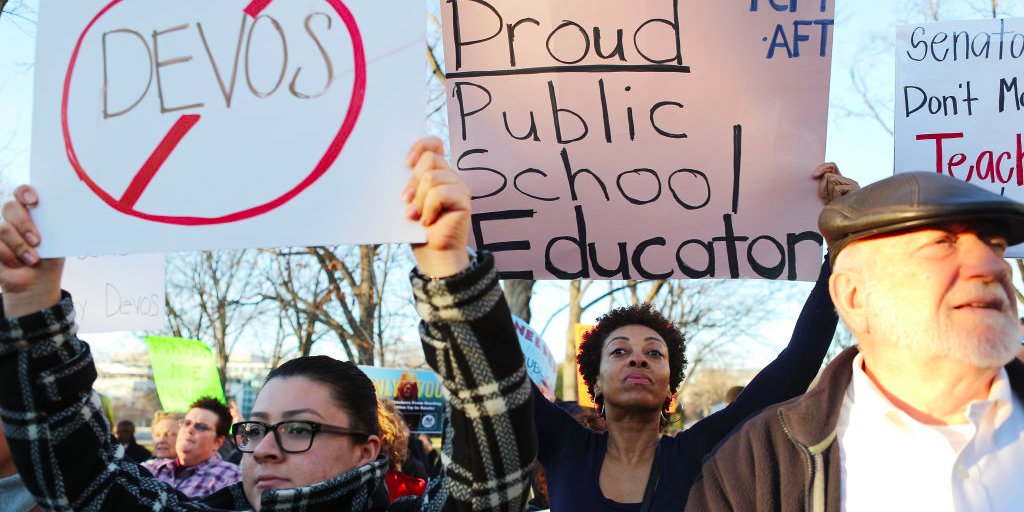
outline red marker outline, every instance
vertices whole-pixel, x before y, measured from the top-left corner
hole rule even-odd
[[[272,0],[252,0],[248,6],[243,11],[251,17],[255,18],[270,4]]]
[[[133,209],[141,196],[160,168],[183,138],[195,125],[200,119],[200,115],[183,115],[176,122],[133,179],[119,201],[121,207],[127,209]]]
[[[95,182],[84,169],[75,152],[68,121],[68,107],[70,86],[80,50],[86,36],[99,19],[124,0],[112,0],[88,23],[78,39],[69,62],[64,82],[61,106],[61,125],[67,157],[80,180],[102,200],[117,211],[145,220],[178,225],[209,225],[229,223],[247,219],[270,212],[291,200],[319,179],[330,167],[338,156],[352,132],[359,117],[365,98],[367,77],[365,52],[359,27],[353,15],[342,0],[325,0],[341,18],[351,37],[353,49],[354,82],[347,112],[338,131],[326,151],[312,171],[298,184],[276,199],[247,209],[215,217],[175,216],[150,214],[134,209],[134,204],[127,190],[120,199],[114,197]],[[263,2],[269,4],[271,0],[255,0],[246,7],[246,13]],[[171,134],[168,134],[158,147],[157,152],[163,148]],[[158,160],[155,152],[143,167]],[[133,186],[143,173],[141,169],[133,181]],[[154,174],[160,165],[156,165],[153,169]],[[163,160],[170,154],[169,149]]]

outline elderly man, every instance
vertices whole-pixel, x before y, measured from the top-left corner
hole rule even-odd
[[[169,484],[187,496],[201,498],[209,495],[224,487],[237,483],[242,479],[239,466],[223,460],[218,456],[218,451],[226,440],[231,423],[231,415],[228,408],[216,399],[207,397],[200,399],[193,403],[180,424],[175,443],[177,457],[157,460],[143,466],[158,479]]]
[[[1024,205],[936,173],[909,173],[890,177],[830,203],[818,219],[835,264],[829,290],[838,312],[859,343],[838,356],[827,368],[818,385],[801,397],[766,409],[726,442],[705,463],[702,480],[695,484],[686,510],[929,510],[1017,510],[1024,501],[1024,488],[1019,481],[1024,471],[1024,365],[1015,358],[1020,342],[1016,302],[1004,249],[1024,240]]]

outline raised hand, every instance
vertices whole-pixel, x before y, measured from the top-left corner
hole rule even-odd
[[[403,198],[408,206],[407,217],[422,224],[427,230],[427,241],[422,244],[413,244],[413,251],[420,273],[429,277],[447,277],[458,273],[470,265],[466,247],[469,227],[471,195],[469,189],[461,178],[449,165],[443,156],[443,142],[435,136],[418,140],[411,149],[406,162],[413,170],[413,174],[403,192]]]
[[[3,292],[3,308],[5,317],[15,317],[34,312],[56,304],[60,299],[60,281],[64,259],[41,259],[36,249],[42,238],[30,215],[30,209],[38,203],[38,195],[31,186],[20,186],[15,191],[13,199],[6,202],[2,208],[3,220],[0,224],[0,288]]]
[[[835,163],[829,162],[817,165],[812,173],[812,178],[818,180],[818,186],[819,196],[826,205],[844,195],[860,188],[858,183],[854,180],[843,176],[839,171],[838,167]]]

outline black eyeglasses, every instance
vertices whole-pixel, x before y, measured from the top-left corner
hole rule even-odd
[[[341,435],[348,435],[356,437],[358,442],[365,441],[369,434],[340,427],[322,424],[310,421],[294,420],[289,420],[273,424],[251,421],[237,423],[232,426],[231,433],[231,441],[237,449],[244,453],[253,453],[258,445],[262,442],[268,431],[272,431],[278,446],[284,453],[302,453],[311,449],[315,435],[320,432]]]

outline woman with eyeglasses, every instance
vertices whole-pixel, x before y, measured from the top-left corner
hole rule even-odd
[[[536,451],[530,387],[509,312],[498,284],[492,256],[484,254],[477,261],[465,250],[469,224],[469,193],[444,160],[440,140],[427,138],[414,145],[407,159],[414,172],[403,194],[410,218],[426,226],[427,241],[412,248],[418,264],[412,279],[426,359],[441,377],[450,397],[444,472],[429,483],[425,496],[401,498],[390,504],[384,476],[390,463],[380,453],[375,390],[369,378],[353,365],[323,356],[298,358],[270,372],[248,418],[232,426],[230,437],[242,453],[242,482],[197,501],[152,478],[139,466],[119,457],[92,383],[97,375],[88,344],[77,338],[71,296],[59,289],[63,259],[39,259],[35,246],[42,239],[29,214],[39,199],[31,187],[18,187],[14,200],[5,203],[0,231],[0,285],[4,318],[0,322],[0,410],[15,463],[41,508],[57,510],[255,510],[260,511],[523,510]]]

